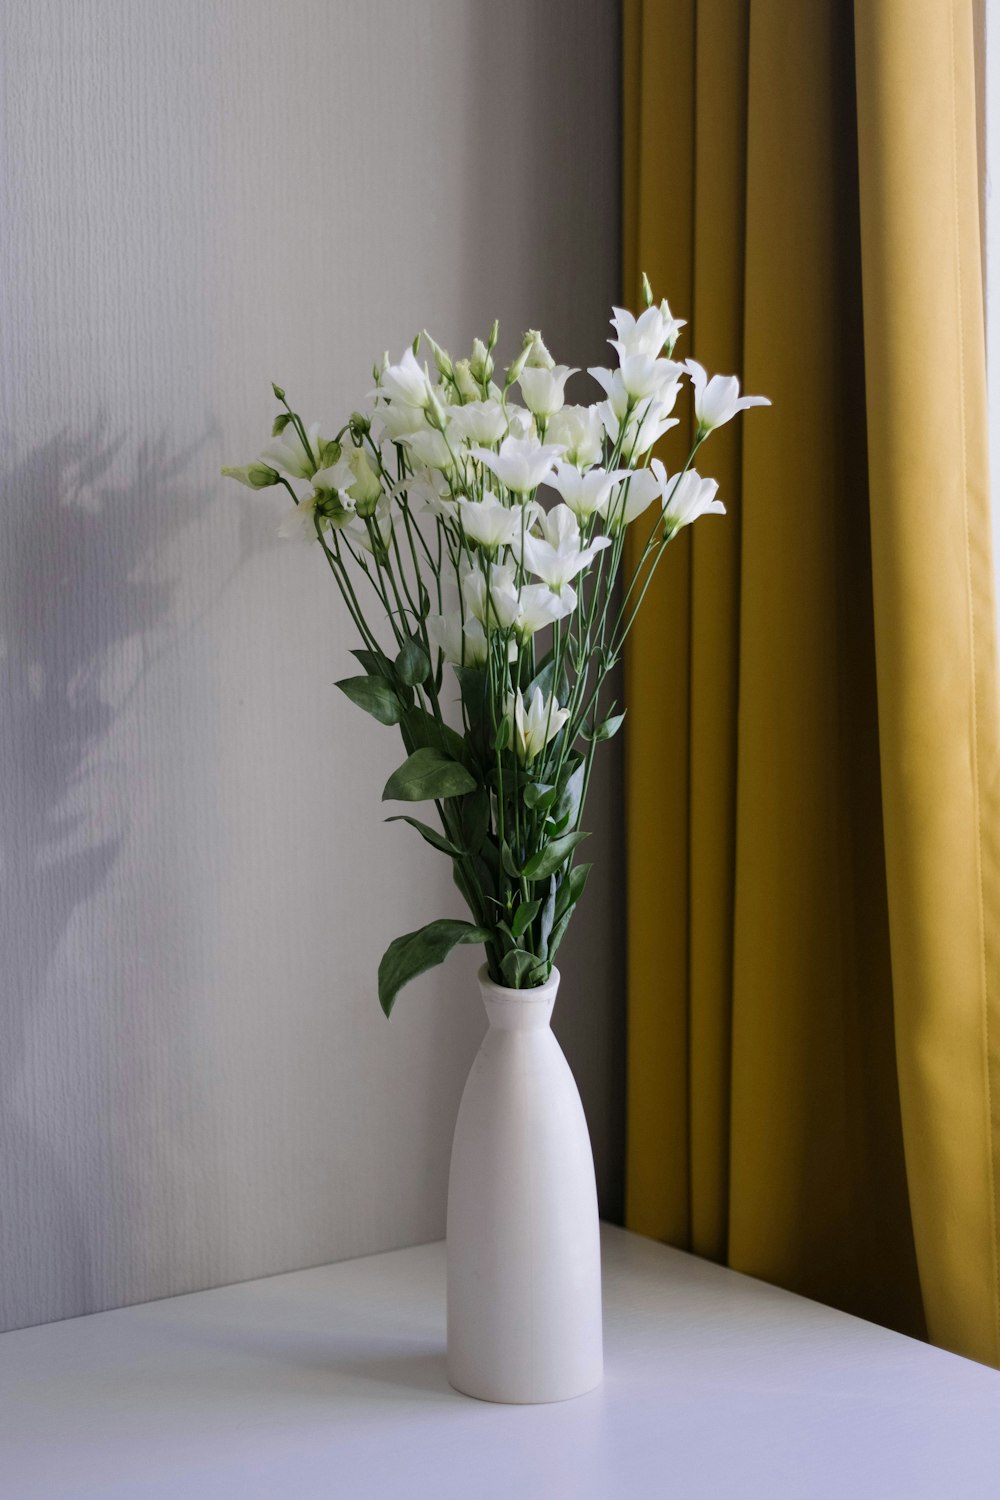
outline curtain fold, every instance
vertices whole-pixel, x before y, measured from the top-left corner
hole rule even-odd
[[[820,1299],[983,1359],[997,1362],[996,1139],[1000,1089],[994,950],[1000,911],[996,682],[978,249],[972,37],[968,0],[858,0],[858,24],[836,0],[625,0],[625,265],[633,304],[642,269],[683,317],[688,351],[775,402],[716,433],[698,456],[731,510],[686,532],[664,560],[628,650],[626,772],[629,902],[629,1061],[627,1217],[631,1226]]]
[[[856,0],[866,367],[870,443],[871,520],[885,830],[898,1057],[911,1205],[929,1329],[936,1340],[990,1362],[1000,1363],[997,1249],[997,1196],[1000,1131],[1000,856],[1000,769],[975,121],[975,87],[971,4]]]

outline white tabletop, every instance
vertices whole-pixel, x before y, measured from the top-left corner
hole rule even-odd
[[[0,1336],[0,1495],[6,1500],[89,1496],[228,1500],[403,1497],[407,1500],[611,1500],[615,1497],[698,1500],[833,1500],[995,1500],[1000,1494],[1000,1374],[619,1230],[604,1231],[606,1380],[600,1391],[555,1407],[499,1407],[468,1400],[449,1389],[444,1372],[444,1246],[423,1246]]]

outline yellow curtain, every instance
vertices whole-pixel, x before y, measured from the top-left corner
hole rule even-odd
[[[701,451],[699,467],[719,478],[729,517],[702,520],[673,545],[652,589],[626,659],[629,970],[628,1222],[631,1227],[987,1362],[1000,1363],[996,1212],[1000,1150],[1000,758],[986,436],[971,0],[857,0],[856,15],[835,0],[625,0],[625,291],[634,304],[641,269],[689,322],[688,350],[775,403],[724,428]]]

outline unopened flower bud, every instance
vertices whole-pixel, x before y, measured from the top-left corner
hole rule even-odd
[[[535,330],[528,330],[523,337],[528,349],[527,360],[527,367],[550,369],[554,368],[555,362],[546,347],[540,333]]]
[[[371,430],[371,419],[364,413],[356,411],[351,414],[349,421],[349,428],[353,439],[356,444],[360,444],[363,439]]]
[[[480,339],[476,338],[473,343],[472,354],[469,365],[473,377],[481,385],[485,385],[492,376],[494,369],[494,363],[490,354],[486,347]]]
[[[272,388],[276,399],[283,402],[286,398],[284,389],[272,382]]]
[[[642,292],[645,308],[652,306],[654,298],[649,280],[647,274],[643,271],[641,280]]]
[[[257,490],[273,486],[279,483],[280,477],[277,471],[269,466],[262,463],[254,463],[244,467],[224,467],[221,471],[223,476],[233,478],[250,489]]]
[[[429,426],[443,432],[446,422],[446,413],[434,388],[428,385],[427,401],[424,408],[426,420]]]
[[[505,390],[519,380],[521,374],[527,362],[531,346],[529,343],[521,351],[508,369],[505,376]]]
[[[378,475],[372,466],[364,449],[352,447],[347,454],[347,462],[355,478],[355,483],[348,487],[347,493],[355,502],[357,514],[362,517],[374,515],[377,502],[381,494],[381,485]]]
[[[474,376],[468,359],[462,359],[455,362],[453,374],[453,382],[460,395],[467,401],[480,399],[481,390]]]
[[[440,347],[425,329],[422,336],[430,346],[433,353],[437,369],[442,378],[446,380],[453,380],[453,366],[451,358],[447,351]]]

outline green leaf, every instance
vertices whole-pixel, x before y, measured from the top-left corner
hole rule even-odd
[[[556,922],[549,940],[548,947],[549,962],[553,961],[567,929],[575,906],[570,905]]]
[[[463,799],[460,810],[462,839],[466,849],[472,853],[477,853],[482,849],[489,828],[491,809],[489,794],[485,787],[480,786]]]
[[[500,721],[497,727],[493,743],[493,747],[497,752],[501,752],[506,749],[510,741],[511,733],[511,724],[510,719],[505,716]]]
[[[472,912],[476,914],[477,906],[476,889],[474,883],[470,880],[462,861],[454,860],[451,867],[454,882]]]
[[[576,822],[579,815],[586,769],[584,761],[581,757],[578,763],[563,785],[551,810],[551,815],[554,820],[566,819],[564,826],[570,826]]]
[[[380,652],[375,652],[362,648],[356,648],[350,652],[363,667],[369,676],[381,677],[390,682],[394,681],[393,667],[388,658]]]
[[[382,794],[382,800],[395,800],[416,801],[446,798],[465,794],[475,789],[477,783],[465,767],[434,749],[425,747],[415,750],[388,780]]]
[[[387,1017],[391,1014],[398,992],[415,977],[442,962],[456,945],[488,941],[487,930],[457,919],[439,919],[414,932],[399,937],[390,944],[378,967],[378,989],[380,1005]]]
[[[563,880],[560,885],[555,904],[555,920],[559,920],[567,909],[575,905],[583,894],[592,865],[584,864],[574,867]]]
[[[487,840],[483,846],[483,852],[472,856],[472,863],[476,878],[483,895],[490,900],[496,899],[499,876],[499,860],[496,850],[491,841]],[[461,867],[455,862],[453,869],[457,870]],[[475,913],[477,907],[473,904],[471,908]]]
[[[524,692],[524,700],[526,704],[533,695],[536,687],[540,689],[544,700],[554,691],[559,702],[564,703],[567,697],[567,678],[564,665],[560,670],[558,682],[555,678],[555,662],[550,650],[546,655],[528,687]]]
[[[414,707],[407,710],[403,717],[402,728],[404,735],[408,735],[415,749],[430,748],[468,766],[470,765],[469,749],[463,736],[445,723],[439,722],[420,707]]]
[[[594,735],[595,742],[607,741],[618,732],[627,713],[623,712],[621,714],[607,717],[597,729]]]
[[[453,668],[459,684],[461,697],[471,721],[475,723],[482,719],[485,707],[487,680],[487,674],[483,668],[456,664]]]
[[[500,870],[500,855],[498,846],[493,837],[487,837],[484,841],[480,851],[473,858],[478,871],[481,866],[486,872],[494,888],[499,884]]]
[[[360,676],[340,680],[335,684],[350,700],[370,714],[381,723],[388,725],[399,723],[403,714],[403,708],[393,688],[384,678],[377,676]]]
[[[398,821],[403,821],[416,829],[431,846],[452,857],[461,857],[462,851],[445,837],[441,832],[426,824],[408,815],[395,815],[383,820],[387,823]]]
[[[525,805],[532,810],[537,809],[546,813],[554,804],[557,793],[555,786],[539,783],[529,783],[524,787],[523,796]]]
[[[542,901],[538,899],[520,905],[514,915],[512,923],[512,934],[515,940],[519,939],[535,918],[542,906]]]
[[[501,969],[506,985],[511,988],[520,988],[523,979],[538,963],[536,956],[522,949],[515,948],[504,955],[501,961]]]
[[[281,435],[288,424],[291,420],[291,415],[286,412],[278,415],[275,419],[272,428],[272,436],[276,437]]]
[[[518,879],[521,873],[520,869],[515,862],[509,845],[505,839],[501,846],[501,861],[504,871],[513,879]]]
[[[525,865],[523,873],[528,880],[540,880],[556,873],[578,844],[590,835],[586,832],[576,831],[556,838],[530,858]]]
[[[539,946],[542,953],[547,953],[549,940],[555,919],[555,905],[558,892],[556,877],[552,876],[549,882],[549,889],[542,910],[539,932]]]
[[[426,680],[430,672],[430,661],[422,646],[415,640],[411,638],[402,647],[395,660],[395,668],[402,681],[409,686],[414,686]]]

